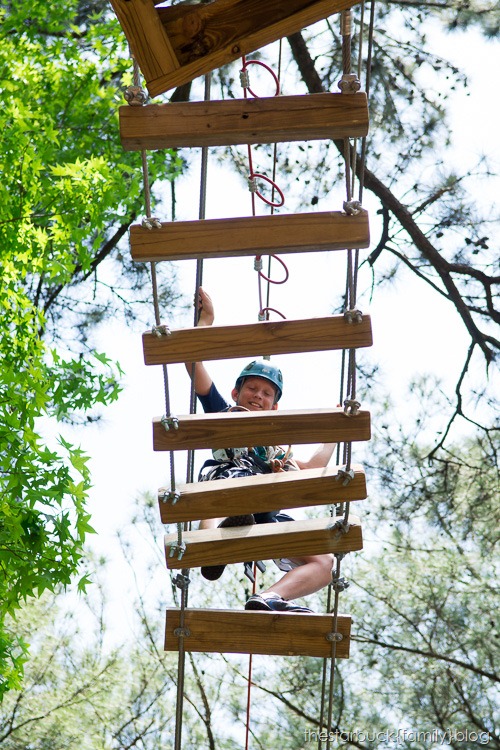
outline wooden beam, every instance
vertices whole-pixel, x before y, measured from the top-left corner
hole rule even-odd
[[[208,414],[191,414],[178,418],[178,427],[166,430],[159,417],[153,420],[153,446],[155,451],[221,448],[229,446],[240,446],[290,444],[331,443],[355,441],[365,441],[370,439],[370,413],[360,410],[356,416],[346,415],[342,408],[323,408],[288,411],[239,412]]]
[[[111,0],[111,4],[120,23],[127,39],[132,52],[140,67],[146,81],[161,79],[170,75],[181,67],[158,14],[150,0]]]
[[[134,261],[151,261],[230,257],[324,251],[354,248],[367,248],[370,244],[368,213],[363,211],[356,215],[348,215],[341,212],[331,212],[292,214],[279,214],[262,216],[163,223],[160,228],[150,230],[138,225],[132,225],[130,232],[131,254]]]
[[[177,544],[178,538],[177,533],[165,535],[165,548],[167,569],[189,568],[243,562],[250,560],[265,560],[305,556],[326,553],[343,553],[361,550],[363,546],[362,541],[361,525],[358,518],[350,516],[348,533],[341,533],[335,525],[339,520],[331,517],[320,519],[312,519],[229,528],[220,528],[185,532],[181,537],[186,546],[179,560]]]
[[[150,365],[209,360],[215,360],[251,356],[334,350],[367,347],[372,345],[371,319],[367,315],[358,323],[348,323],[343,315],[314,319],[267,321],[243,325],[219,326],[204,326],[175,330],[167,334],[159,336],[151,332],[143,333],[143,347],[145,364]]]
[[[281,0],[219,0],[206,4],[182,4],[169,7],[154,8],[155,3],[150,0],[112,0],[112,4],[144,76],[151,96],[155,96],[238,59],[247,54],[356,4],[353,0],[289,0],[285,3]],[[161,24],[165,33],[165,40],[158,35],[156,24]]]
[[[183,627],[188,631],[183,641],[185,651],[190,652],[259,654],[293,656],[298,655],[327,658],[332,655],[333,616],[326,614],[294,614],[262,612],[203,609],[184,609]],[[181,626],[180,609],[167,608],[164,651],[178,651],[180,639],[176,632]],[[336,640],[336,658],[349,658],[351,616],[340,614],[337,619],[335,632],[341,635],[341,640]]]
[[[362,466],[352,465],[354,476],[346,486],[339,477],[339,467],[322,468],[283,472],[227,480],[192,483],[176,487],[180,497],[173,505],[167,498],[168,488],[159,488],[158,499],[162,524],[183,522],[257,512],[266,512],[281,508],[308,507],[361,500],[367,498],[366,479]]]
[[[366,93],[347,95],[339,93],[321,93],[308,95],[175,103],[143,106],[124,106],[120,108],[120,135],[123,148],[127,151],[148,150],[171,148],[213,146],[335,139],[366,136],[368,132],[368,111]]]

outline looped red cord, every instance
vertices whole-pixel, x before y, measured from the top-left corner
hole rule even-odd
[[[260,269],[258,272],[260,277],[266,281],[270,283],[278,285],[286,283],[289,277],[289,271],[287,266],[283,260],[279,256],[271,255],[270,257],[274,259],[279,262],[282,266],[285,272],[285,278],[281,280],[274,280],[266,276]]]
[[[270,66],[263,62],[258,60],[251,60],[247,61],[243,57],[243,65],[242,70],[246,70],[248,66],[253,64],[258,65],[262,67],[271,74],[275,82],[276,86],[276,91],[275,96],[278,96],[280,93],[280,82],[277,76]],[[255,98],[261,98],[255,93],[254,93],[250,87],[244,88]]]
[[[264,202],[268,205],[274,208],[283,206],[285,202],[285,198],[283,192],[275,182],[270,178],[260,173],[255,173],[251,172],[250,177],[251,180],[258,178],[263,180],[269,184],[272,188],[276,190],[280,197],[279,201],[274,201],[270,200],[263,195],[259,190],[255,190],[255,194]]]
[[[259,316],[261,316],[265,313],[269,312],[273,312],[279,315],[282,319],[286,320],[286,316],[278,310],[274,308],[270,307],[264,307],[266,308],[262,308],[259,314]]]

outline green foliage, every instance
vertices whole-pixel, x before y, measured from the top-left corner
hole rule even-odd
[[[118,287],[117,283],[100,284],[97,272],[142,206],[140,169],[137,155],[124,155],[118,136],[117,106],[121,103],[119,89],[130,81],[130,63],[118,25],[106,11],[86,8],[74,0],[65,3],[36,1],[32,3],[3,3],[0,8],[0,172],[0,446],[0,695],[19,684],[27,647],[15,634],[3,630],[6,615],[14,613],[27,599],[69,584],[80,568],[85,538],[92,530],[86,502],[90,479],[86,456],[62,437],[50,440],[52,422],[91,420],[96,405],[104,406],[118,398],[120,369],[105,356],[79,344],[79,332],[111,312],[109,299],[102,300],[101,289]],[[151,176],[174,177],[182,165],[177,155],[152,159]],[[65,326],[69,332],[69,353],[50,346],[61,339]],[[91,290],[84,285],[87,278],[93,282]],[[79,580],[82,590],[86,582],[85,575]]]

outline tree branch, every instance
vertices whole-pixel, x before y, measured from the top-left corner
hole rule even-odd
[[[425,651],[420,649],[397,645],[361,636],[355,636],[351,635],[351,640],[363,643],[370,643],[389,650],[415,654],[427,658],[431,658],[458,666],[495,682],[500,682],[500,677],[497,675],[478,668],[454,658],[439,654],[434,651]]]

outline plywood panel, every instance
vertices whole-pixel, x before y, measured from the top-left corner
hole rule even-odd
[[[185,609],[184,613],[183,626],[189,633],[183,640],[186,652],[204,652],[284,655],[292,656],[299,655],[328,658],[332,655],[332,642],[329,638],[333,633],[334,616],[325,614],[280,614],[264,612],[198,609]],[[348,615],[338,614],[335,632],[341,635],[341,640],[337,641],[335,654],[337,658],[349,658],[351,619]],[[179,637],[175,632],[180,626],[180,610],[168,608],[166,612],[165,651],[179,651]]]
[[[362,211],[356,215],[347,215],[341,212],[327,212],[292,214],[279,214],[263,216],[162,223],[161,228],[149,230],[139,225],[132,225],[130,232],[131,255],[134,261],[151,261],[230,257],[324,251],[354,248],[367,248],[370,242],[368,212]]]
[[[352,465],[354,475],[351,481],[344,486],[338,478],[339,467],[332,467],[275,473],[241,478],[186,484],[177,487],[180,497],[175,504],[164,500],[166,488],[159,488],[158,497],[161,519],[164,524],[205,519],[257,512],[266,512],[281,508],[298,508],[360,500],[367,498],[366,479],[362,466]]]

